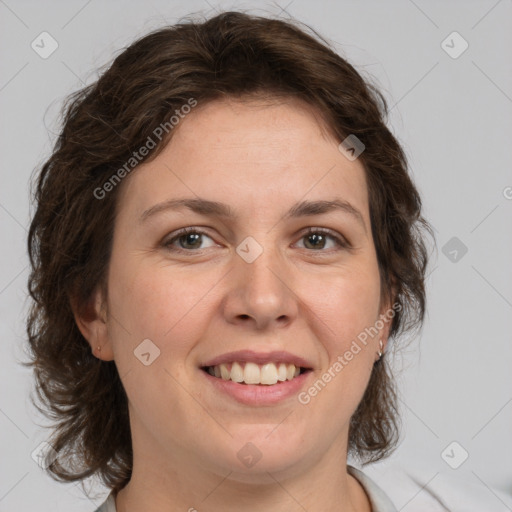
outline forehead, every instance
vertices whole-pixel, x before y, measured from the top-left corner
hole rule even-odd
[[[319,145],[334,144],[334,139],[320,113],[311,106],[298,99],[290,98],[274,98],[228,99],[212,101],[200,106],[181,122],[171,142],[170,147],[193,145],[198,150],[228,159],[232,157],[243,157],[247,161],[252,155],[254,165],[263,158],[278,162],[286,157],[291,160],[306,155],[302,150],[299,154],[297,144],[307,143],[306,151],[320,149]]]
[[[199,104],[192,112],[180,120],[170,141],[156,158],[138,167],[124,183],[120,201],[134,212],[140,213],[155,203],[174,197],[203,197],[232,205],[234,210],[253,209],[277,210],[300,199],[314,200],[337,196],[356,204],[366,218],[368,211],[365,173],[361,161],[349,161],[338,149],[339,141],[332,135],[320,114],[312,107],[299,100],[240,100],[228,99],[212,101],[203,105]]]

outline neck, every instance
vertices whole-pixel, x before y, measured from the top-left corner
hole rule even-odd
[[[141,512],[149,509],[153,512],[171,512],[178,511],[199,512],[206,510],[213,512],[258,512],[265,510],[276,512],[293,512],[307,510],[311,512],[371,512],[369,501],[362,487],[346,470],[346,449],[341,448],[331,450],[315,461],[307,460],[301,468],[269,470],[242,474],[228,468],[207,467],[202,461],[194,460],[192,454],[181,453],[179,446],[173,447],[172,458],[146,444],[133,443],[141,449],[134,451],[134,463],[131,481],[118,494],[116,500],[117,512]]]

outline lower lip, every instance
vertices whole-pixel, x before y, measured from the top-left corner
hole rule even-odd
[[[310,376],[313,372],[309,371],[302,373],[293,379],[271,385],[256,385],[236,383],[236,382],[212,376],[207,372],[201,369],[199,370],[217,390],[231,396],[237,401],[246,405],[272,405],[278,403],[298,394],[305,385]]]

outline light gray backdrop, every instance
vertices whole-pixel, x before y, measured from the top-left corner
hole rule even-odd
[[[512,2],[508,0],[454,1],[398,0],[383,2],[280,0],[276,2],[243,2],[147,0],[143,2],[90,0],[46,1],[0,0],[1,73],[0,78],[1,131],[0,216],[1,243],[0,286],[0,357],[0,511],[92,511],[105,493],[95,485],[95,497],[86,499],[79,486],[53,483],[30,456],[48,434],[28,400],[32,384],[30,372],[17,363],[24,358],[27,265],[26,240],[30,211],[27,183],[32,170],[48,157],[57,127],[57,116],[64,96],[96,79],[96,68],[110,61],[117,51],[144,33],[196,10],[208,15],[221,8],[298,18],[321,33],[362,72],[371,75],[384,91],[391,107],[390,125],[407,150],[413,175],[424,198],[425,213],[435,228],[438,250],[432,261],[428,283],[428,315],[423,332],[396,364],[402,391],[403,442],[392,458],[365,471],[387,490],[402,511],[421,510],[422,495],[430,489],[441,493],[458,488],[478,489],[488,511],[512,510],[512,345],[511,340],[512,294],[512,141]],[[415,488],[404,483],[406,473],[417,479]]]

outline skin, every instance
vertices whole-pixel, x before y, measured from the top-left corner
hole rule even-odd
[[[108,278],[108,298],[98,290],[86,313],[76,316],[78,325],[98,358],[115,361],[128,396],[134,455],[133,476],[116,500],[118,512],[207,510],[213,512],[250,511],[371,511],[370,503],[362,487],[346,470],[349,421],[361,399],[378,355],[380,338],[386,346],[389,322],[306,406],[293,397],[275,405],[250,407],[216,391],[198,372],[200,363],[226,352],[249,348],[256,351],[287,350],[309,360],[313,367],[309,385],[327,371],[366,327],[372,326],[390,306],[382,303],[378,266],[371,230],[366,180],[362,163],[346,159],[314,110],[297,100],[252,101],[220,100],[197,106],[176,128],[172,140],[154,160],[139,166],[121,185]],[[198,198],[227,203],[237,216],[231,219],[201,215],[186,209],[158,213],[141,223],[140,215],[152,206],[171,198]],[[331,200],[337,197],[349,202],[362,215],[362,222],[342,210],[290,219],[283,216],[298,201]],[[264,251],[253,263],[246,263],[235,250],[248,235],[254,238]],[[160,350],[160,356],[147,367],[133,355],[138,345],[148,337]],[[338,247],[330,236],[318,245],[304,231],[307,227],[326,228],[349,241],[351,247]],[[178,228],[199,226],[208,233],[191,248],[185,236],[164,248]],[[236,456],[247,442],[253,443],[263,455],[255,465],[247,469]]]

